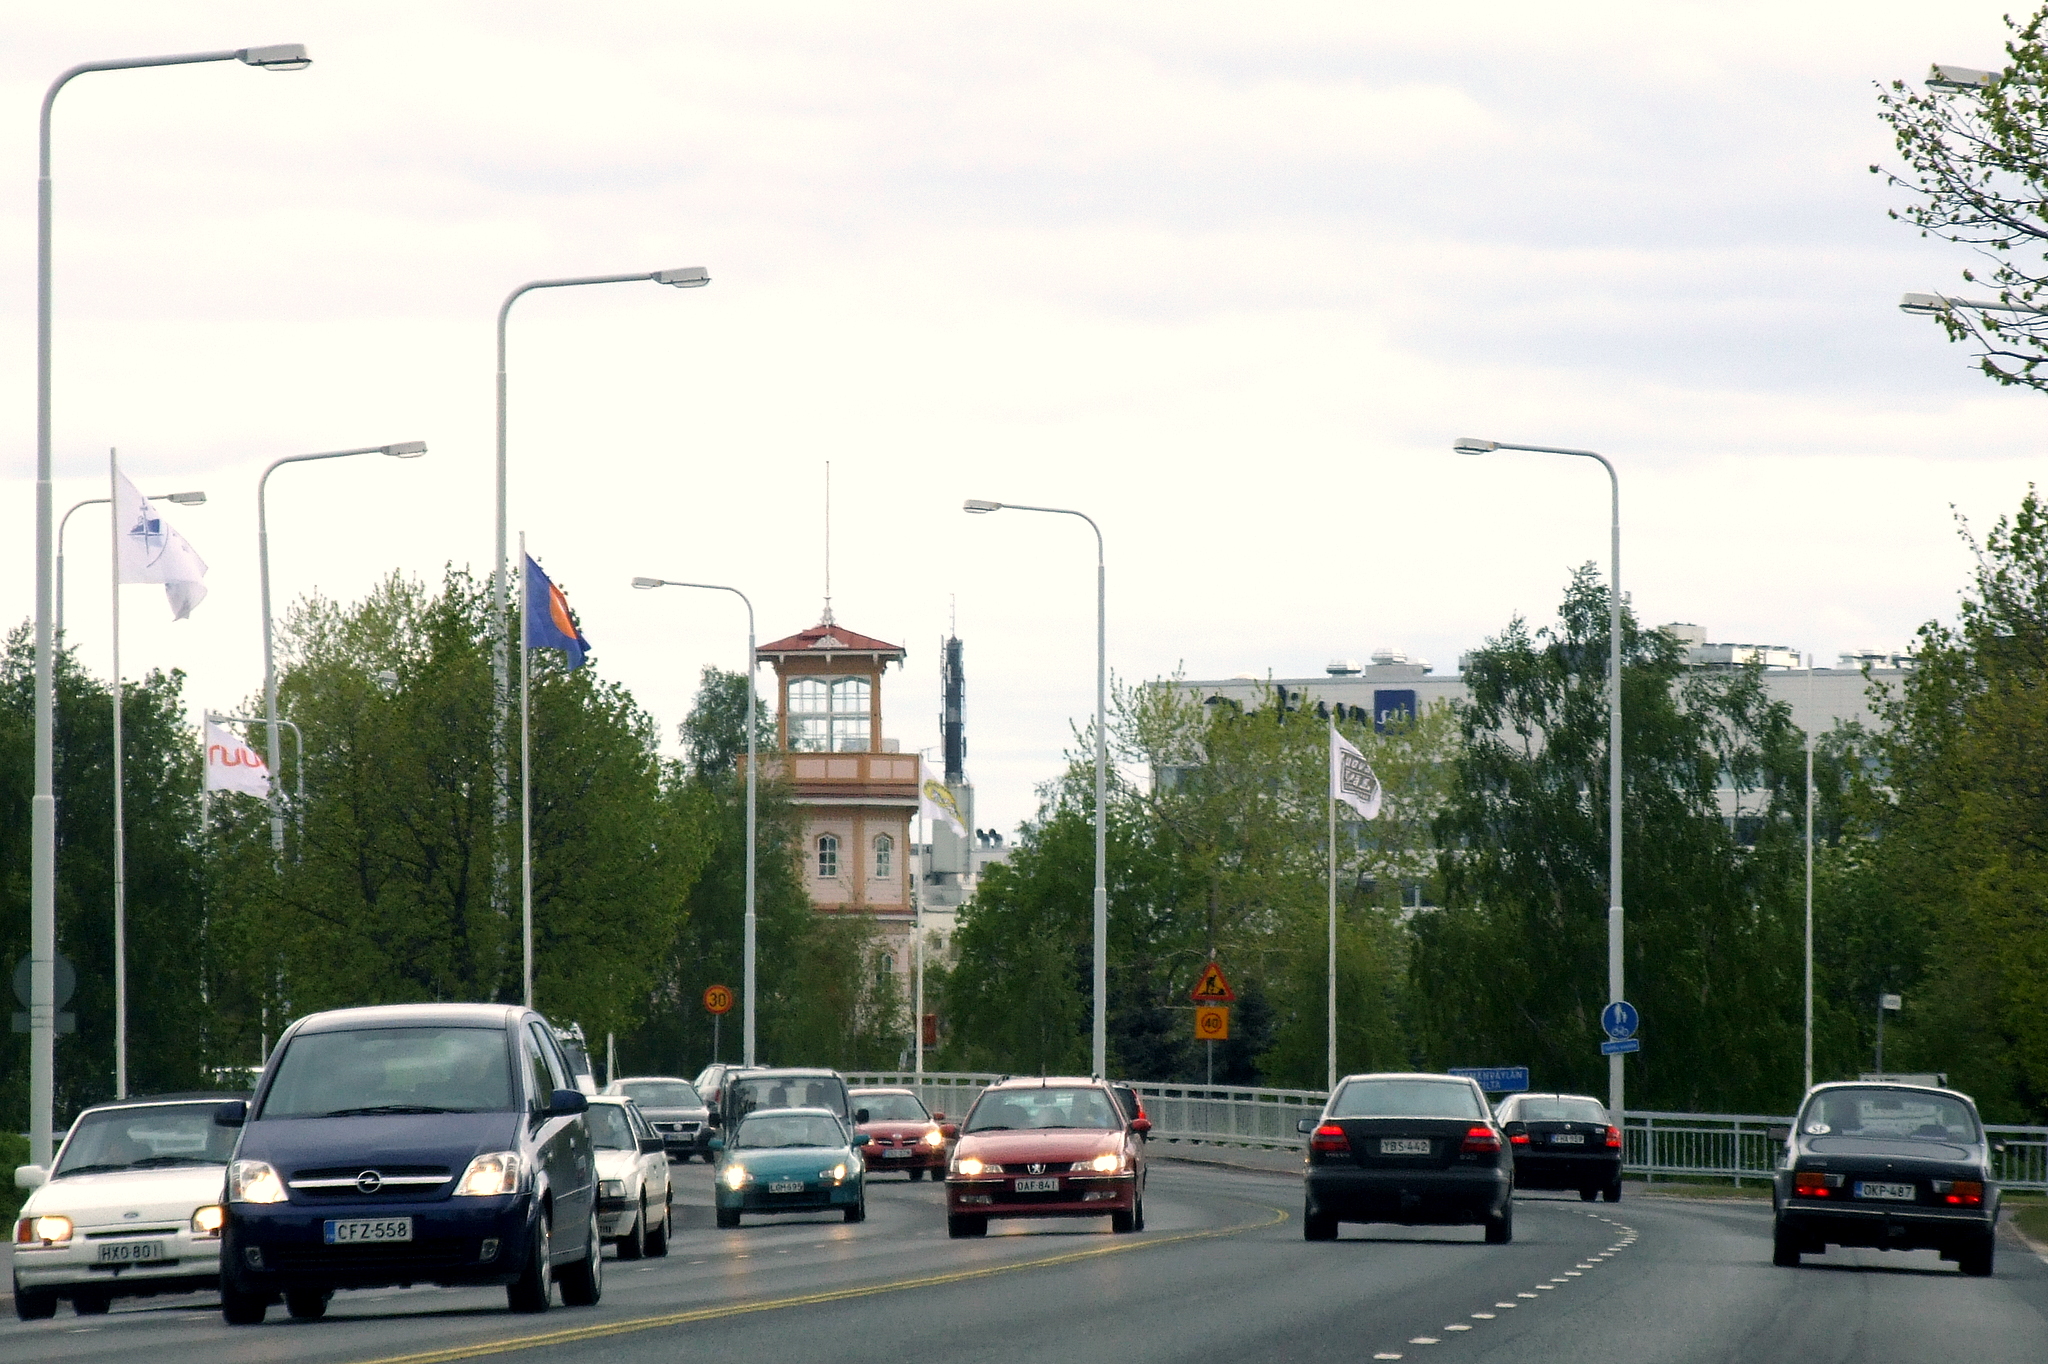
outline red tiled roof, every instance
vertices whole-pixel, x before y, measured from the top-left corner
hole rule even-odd
[[[838,623],[821,623],[789,637],[758,646],[756,652],[760,655],[839,651],[882,654],[897,658],[905,654],[901,647],[850,630]]]

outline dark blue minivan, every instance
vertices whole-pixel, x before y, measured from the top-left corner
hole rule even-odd
[[[558,1284],[565,1304],[595,1305],[602,1289],[593,1146],[582,1116],[587,1106],[547,1020],[529,1009],[500,1005],[420,1004],[330,1011],[300,1019],[280,1038],[250,1101],[222,1104],[214,1121],[243,1128],[228,1168],[221,1290],[224,1317],[231,1324],[258,1324],[280,1296],[293,1318],[319,1319],[335,1290],[413,1284],[504,1285],[513,1311],[545,1311]]]

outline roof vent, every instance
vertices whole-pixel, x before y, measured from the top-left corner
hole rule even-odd
[[[1357,661],[1349,659],[1333,659],[1326,666],[1326,674],[1333,676],[1349,676],[1358,675],[1362,672],[1362,668]]]

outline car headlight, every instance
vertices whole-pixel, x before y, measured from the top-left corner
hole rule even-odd
[[[821,1170],[818,1177],[822,1180],[831,1180],[835,1182],[842,1182],[846,1177],[848,1169],[847,1164],[841,1163],[828,1170]]]
[[[985,1162],[976,1157],[970,1156],[956,1159],[952,1163],[952,1172],[963,1176],[974,1177],[986,1174],[1001,1174],[1004,1168],[999,1164]]]
[[[72,1238],[74,1230],[72,1220],[59,1214],[21,1218],[17,1224],[15,1240],[18,1245],[56,1245],[68,1243]]]
[[[927,1132],[922,1139],[924,1144],[934,1147],[943,1147],[945,1140],[944,1134],[936,1128]]]
[[[523,1159],[517,1152],[502,1151],[477,1155],[472,1159],[457,1183],[453,1196],[488,1196],[518,1193],[523,1172]]]
[[[272,1166],[262,1161],[242,1160],[233,1162],[230,1167],[228,1184],[230,1201],[254,1204],[273,1204],[287,1202],[287,1193],[282,1180]]]
[[[220,1204],[209,1204],[197,1208],[191,1218],[190,1227],[195,1236],[214,1237],[219,1236],[226,1219],[226,1209]]]
[[[1105,1173],[1116,1173],[1121,1171],[1123,1167],[1123,1157],[1121,1153],[1112,1152],[1099,1155],[1090,1162],[1090,1169],[1096,1172]]]
[[[622,1180],[603,1180],[600,1184],[601,1195],[608,1198],[623,1198],[625,1193],[624,1184]]]
[[[747,1182],[749,1175],[745,1167],[739,1163],[730,1164],[721,1172],[720,1177],[729,1189],[738,1190]]]

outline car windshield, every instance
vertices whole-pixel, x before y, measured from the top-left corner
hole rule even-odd
[[[596,1148],[602,1150],[637,1150],[637,1140],[623,1107],[616,1104],[591,1102],[586,1114],[586,1124]]]
[[[400,1027],[301,1033],[293,1038],[280,1058],[258,1118],[274,1118],[452,1112],[507,1111],[514,1109],[512,1072],[505,1033],[500,1028]]]
[[[644,1108],[687,1108],[704,1106],[701,1097],[691,1085],[678,1080],[655,1080],[651,1081],[625,1081],[620,1083],[620,1089]]]
[[[1852,1088],[1827,1091],[1814,1097],[1801,1120],[1805,1134],[1885,1140],[1927,1140],[1975,1142],[1979,1133],[1976,1118],[1968,1105],[1956,1099],[1932,1093]]]
[[[869,1122],[924,1122],[929,1120],[929,1113],[916,1097],[908,1094],[855,1094],[852,1099],[856,1109],[867,1109]]]
[[[1537,1121],[1562,1121],[1605,1124],[1607,1120],[1607,1111],[1597,1100],[1556,1096],[1539,1096],[1519,1100],[1509,1114],[1510,1120],[1526,1122]]]
[[[755,1109],[798,1107],[820,1107],[844,1115],[843,1090],[831,1077],[734,1077],[725,1090],[727,1104],[734,1112],[743,1115]]]
[[[1331,1102],[1326,1117],[1334,1118],[1397,1117],[1418,1118],[1484,1119],[1488,1112],[1471,1085],[1462,1081],[1419,1079],[1363,1079],[1346,1082]]]
[[[1119,1126],[1111,1100],[1103,1088],[1072,1086],[991,1091],[984,1094],[973,1111],[964,1130],[969,1133],[1009,1130],[1031,1130],[1064,1128],[1105,1129]]]
[[[735,1149],[806,1147],[837,1148],[845,1145],[844,1133],[836,1120],[828,1116],[807,1114],[770,1114],[750,1117],[741,1124],[732,1144]]]
[[[93,1110],[82,1115],[65,1145],[53,1176],[189,1166],[225,1166],[234,1146],[236,1130],[216,1126],[211,1119],[217,1105],[211,1102],[185,1105]]]

